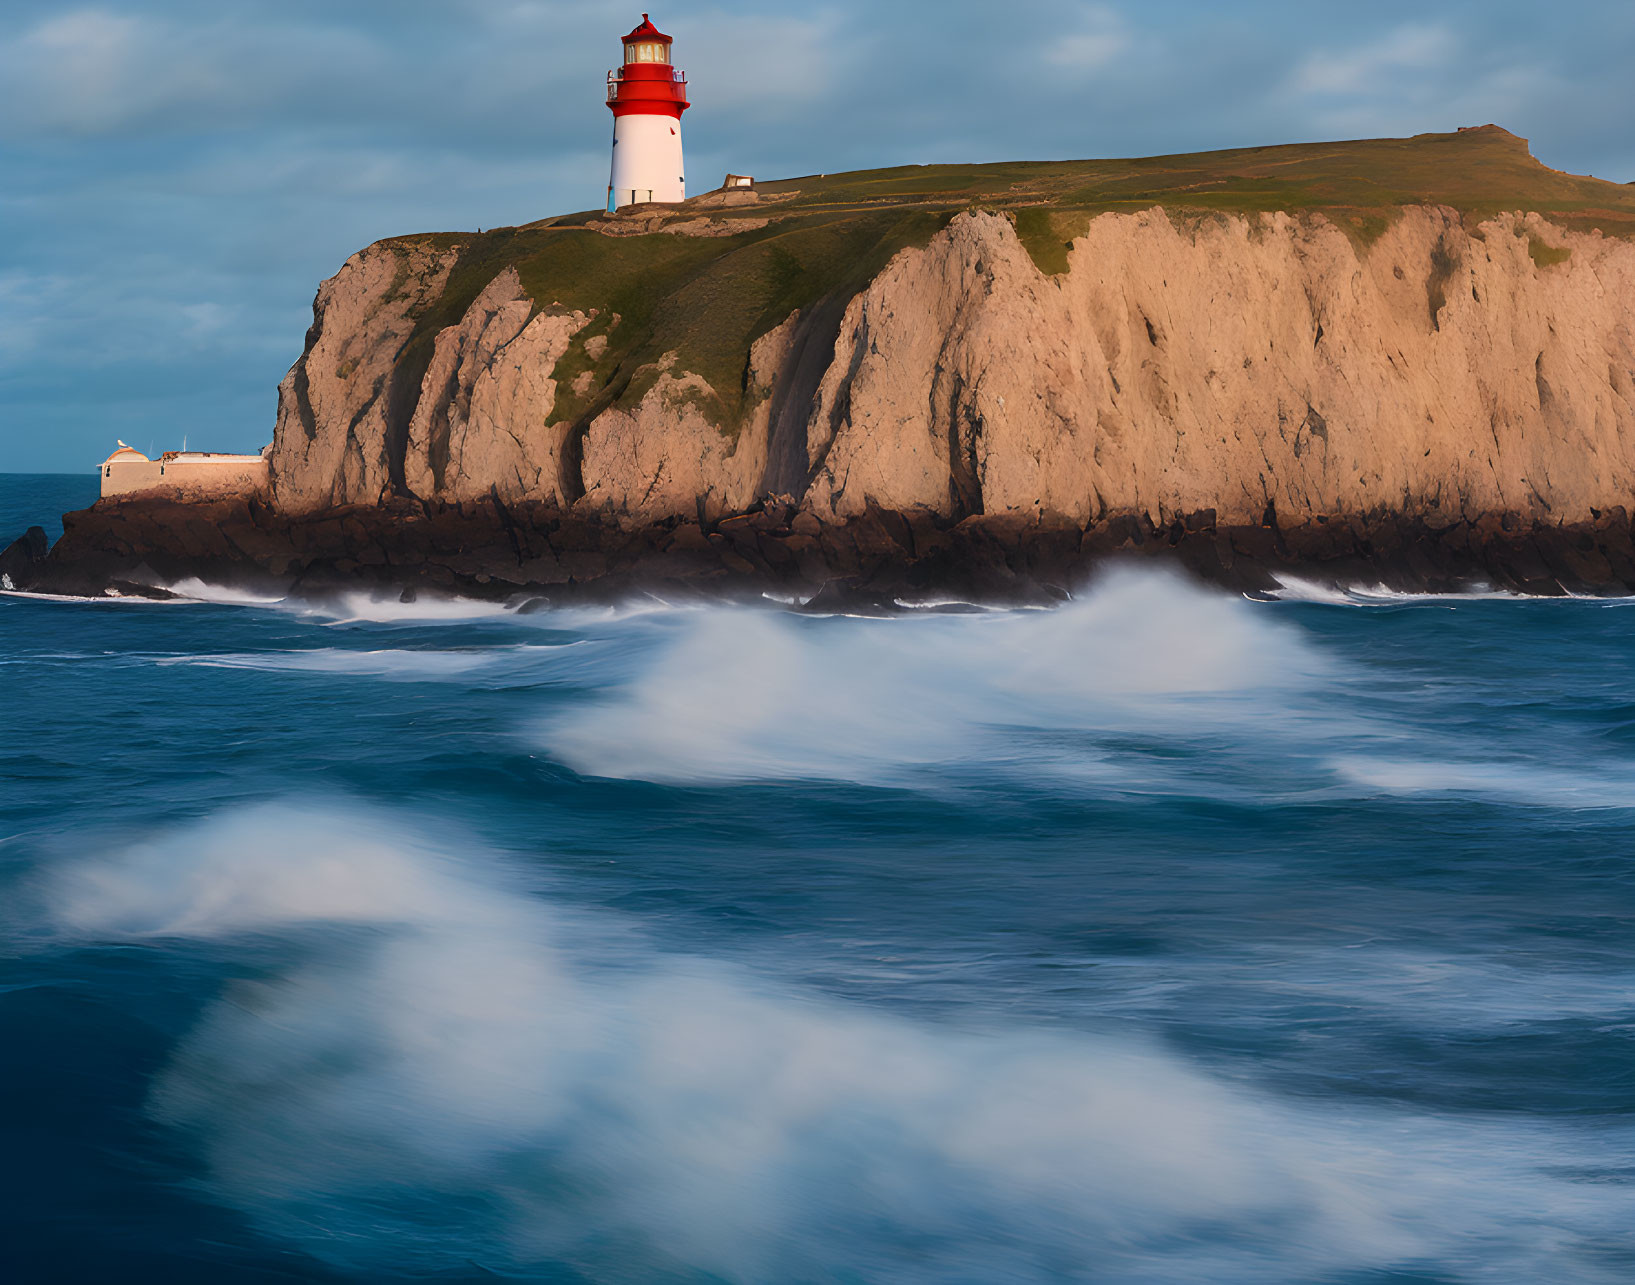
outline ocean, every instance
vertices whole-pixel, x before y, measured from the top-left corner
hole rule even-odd
[[[1114,1282],[1629,1282],[1635,1264],[1635,602],[1338,593],[1293,585],[1283,601],[1252,602],[1154,571],[1112,567],[1055,611],[944,610],[868,619],[642,602],[526,615],[460,601],[257,601],[185,583],[194,601],[71,603],[0,597],[4,788],[0,799],[0,1273],[7,1281]],[[3,536],[93,498],[96,478],[0,477]]]

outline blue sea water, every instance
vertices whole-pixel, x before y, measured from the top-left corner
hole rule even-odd
[[[855,618],[640,604],[527,615],[461,602],[255,602],[185,584],[202,601],[73,603],[0,597],[0,706],[5,712],[0,828],[0,1268],[6,1280],[886,1282],[1625,1282],[1635,1274],[1635,603],[1307,594],[1256,604],[1150,571],[1112,570],[1059,610]],[[0,478],[5,534],[88,499],[96,479]]]

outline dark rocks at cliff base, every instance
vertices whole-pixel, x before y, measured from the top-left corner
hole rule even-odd
[[[798,610],[809,614],[820,615],[883,616],[897,613],[900,605],[896,599],[865,589],[854,581],[835,579],[826,582],[812,597],[798,604]]]
[[[14,589],[26,588],[35,579],[37,566],[48,556],[49,541],[43,527],[33,526],[0,553],[0,587]]]
[[[1088,528],[974,516],[955,523],[928,515],[874,510],[844,523],[827,525],[779,504],[708,524],[675,519],[634,527],[541,505],[420,504],[342,508],[292,519],[254,502],[191,504],[143,501],[101,505],[64,516],[65,536],[47,553],[38,527],[0,554],[14,588],[91,597],[109,592],[163,596],[183,578],[263,593],[319,598],[361,589],[409,602],[426,593],[528,603],[532,609],[648,593],[670,599],[759,600],[765,596],[822,611],[868,614],[953,603],[1045,607],[1063,600],[1112,560],[1175,567],[1202,581],[1240,592],[1265,593],[1291,577],[1333,586],[1379,586],[1402,591],[1456,592],[1480,586],[1544,595],[1635,592],[1635,545],[1625,510],[1603,511],[1588,525],[1550,526],[1503,517],[1430,525],[1424,518],[1334,516],[1296,524],[1220,525],[1208,509],[1158,525],[1139,515],[1118,515]]]

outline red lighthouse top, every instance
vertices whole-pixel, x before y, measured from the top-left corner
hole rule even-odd
[[[660,32],[651,22],[647,13],[642,14],[642,23],[623,38],[623,42],[627,45],[642,41],[652,41],[661,42],[667,46],[673,43],[672,38]]]
[[[672,39],[658,30],[644,12],[642,23],[622,38],[625,49],[624,65],[608,73],[608,105],[616,117],[639,114],[668,116],[678,119],[690,105],[686,96],[686,75],[671,66],[670,55]]]

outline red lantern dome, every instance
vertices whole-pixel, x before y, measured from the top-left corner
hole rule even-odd
[[[622,38],[625,51],[624,66],[609,73],[607,102],[615,117],[633,114],[663,115],[678,119],[690,105],[686,97],[687,83],[685,73],[677,71],[671,63],[672,38],[659,31],[644,12],[641,24]]]
[[[673,43],[672,38],[659,31],[651,22],[648,14],[644,13],[642,17],[642,23],[623,38],[623,42],[627,45],[645,41],[653,41],[660,42],[667,46]]]

